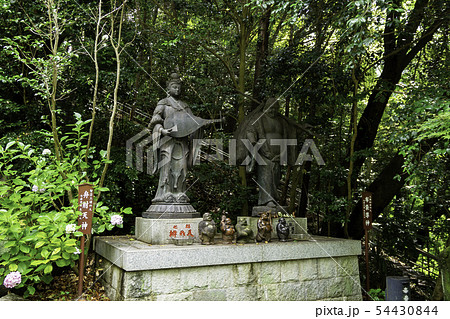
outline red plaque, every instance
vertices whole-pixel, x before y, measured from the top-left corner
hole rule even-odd
[[[362,193],[362,199],[363,223],[364,229],[368,230],[372,229],[372,193],[366,191]]]
[[[78,225],[82,226],[78,229],[84,234],[91,234],[92,225],[93,209],[93,197],[94,197],[92,185],[88,184],[80,184],[78,190],[78,209],[81,213],[78,219]]]

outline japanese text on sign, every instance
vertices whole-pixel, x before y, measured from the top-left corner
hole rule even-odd
[[[368,229],[366,230],[372,229],[372,193],[370,192],[363,192],[362,195],[362,203],[363,219],[363,223],[364,229]]]
[[[78,209],[81,213],[78,219],[78,225],[81,225],[80,231],[84,234],[91,234],[92,226],[93,204],[93,189],[92,185],[88,184],[79,185],[78,202]]]
[[[169,234],[168,234],[170,238],[181,239],[186,239],[193,238],[195,237],[193,233],[192,232],[192,224],[173,224],[169,225]]]

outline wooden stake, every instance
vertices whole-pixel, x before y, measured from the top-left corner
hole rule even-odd
[[[368,233],[368,229],[365,229],[365,253],[366,271],[366,291],[368,298],[369,296],[369,294],[368,293],[370,289],[369,269],[369,246]]]
[[[84,234],[81,238],[81,246],[80,244],[81,253],[79,261],[79,272],[78,291],[78,295],[79,299],[82,295],[83,293],[83,287],[84,269],[84,265],[85,243],[85,239]]]

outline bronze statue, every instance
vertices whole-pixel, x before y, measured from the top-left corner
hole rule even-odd
[[[298,125],[279,113],[279,104],[277,99],[273,98],[269,98],[265,103],[263,103],[244,120],[235,133],[237,141],[237,159],[240,165],[246,165],[247,172],[252,172],[256,165],[256,180],[259,190],[258,206],[268,206],[273,207],[278,206],[278,193],[277,189],[280,183],[281,177],[281,165],[294,165],[297,153],[297,145],[296,145]],[[249,149],[252,145],[257,151],[252,153]],[[249,142],[251,145],[244,144]],[[247,162],[243,161],[247,158]]]
[[[187,104],[180,99],[181,93],[181,78],[174,72],[167,84],[168,88],[168,96],[158,102],[148,127],[152,134],[152,153],[149,159],[152,174],[159,173],[159,180],[157,190],[151,206],[143,213],[143,217],[152,218],[187,218],[200,216],[189,203],[189,198],[185,195],[187,170],[192,166],[200,151],[200,145],[194,137],[199,128],[208,123],[214,122],[214,120],[206,120],[195,116]]]
[[[271,214],[269,213],[262,213],[257,223],[257,234],[255,238],[256,241],[259,242],[263,241],[268,242],[271,240],[272,224]]]
[[[233,224],[232,223],[231,219],[223,215],[222,218],[221,222],[220,229],[222,232],[222,238],[225,244],[232,244],[233,241],[235,236],[235,232],[236,232]]]
[[[205,213],[203,216],[203,220],[199,223],[198,228],[199,235],[202,244],[209,245],[214,244],[214,237],[216,233],[216,225],[210,213]]]
[[[236,239],[238,243],[245,243],[249,241],[253,236],[253,232],[250,227],[249,227],[246,219],[242,219],[237,223],[236,228],[236,235],[237,233]]]
[[[276,227],[277,235],[280,241],[284,242],[288,240],[290,231],[286,221],[285,218],[281,217],[280,216],[278,223]]]

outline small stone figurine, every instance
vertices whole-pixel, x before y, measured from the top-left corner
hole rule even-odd
[[[214,221],[210,213],[205,213],[203,216],[203,220],[200,222],[198,226],[199,236],[201,240],[202,244],[209,245],[214,244],[214,238],[216,231],[216,226]]]
[[[224,243],[228,244],[232,244],[233,241],[235,236],[235,229],[231,221],[232,220],[224,215],[223,214],[222,219],[220,224],[220,228],[222,232],[222,236]]]
[[[248,225],[247,221],[246,219],[242,219],[237,223],[236,227],[237,235],[237,242],[240,243],[247,243],[253,236],[253,232]]]
[[[263,241],[268,242],[271,240],[272,224],[271,216],[270,213],[262,213],[257,223],[257,234],[255,238],[256,241],[259,242]]]
[[[284,242],[288,240],[290,231],[289,230],[289,226],[288,226],[286,221],[285,218],[281,217],[280,216],[276,229],[279,240],[280,241]]]

